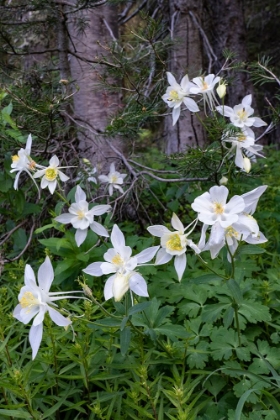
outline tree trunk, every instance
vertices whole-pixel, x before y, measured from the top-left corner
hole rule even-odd
[[[202,71],[202,45],[199,31],[192,18],[190,12],[194,14],[199,21],[202,14],[202,0],[170,0],[170,25],[171,35],[175,43],[170,53],[169,62],[169,70],[175,77],[179,83],[185,74],[189,73],[190,79],[196,76]],[[172,119],[171,115],[166,117],[165,125],[166,147],[166,153],[169,154],[185,151],[188,147],[193,147],[202,146],[205,142],[205,136],[201,125],[194,114],[187,110],[182,112],[181,116],[175,126],[172,126]]]
[[[98,64],[98,60],[109,55],[109,45],[118,34],[117,21],[117,11],[115,6],[103,5],[91,9],[87,9],[70,14],[68,18],[68,29],[70,36],[70,49],[72,53],[70,56],[70,64],[72,79],[77,87],[78,91],[73,97],[74,103],[74,116],[78,129],[79,147],[81,156],[88,158],[92,163],[98,167],[99,172],[106,172],[116,156],[115,152],[110,148],[109,143],[122,152],[122,145],[120,139],[115,138],[110,140],[103,134],[106,127],[110,123],[110,119],[115,114],[118,109],[119,103],[119,95],[115,93],[110,92],[101,86],[101,79],[104,74],[104,65]],[[79,22],[84,21],[86,26],[83,31],[79,30]],[[97,64],[92,64],[94,60]]]
[[[246,30],[243,9],[243,0],[205,0],[205,6],[208,11],[208,23],[211,34],[211,44],[217,57],[213,68],[214,72],[218,72],[221,68],[225,60],[222,52],[226,49],[234,53],[238,62],[246,62],[248,59],[246,41]],[[253,92],[253,86],[249,79],[248,74],[243,71],[238,73],[234,69],[234,72],[230,72],[228,76],[233,76],[234,78],[231,84],[228,88],[227,103],[231,107],[240,103],[245,95]]]

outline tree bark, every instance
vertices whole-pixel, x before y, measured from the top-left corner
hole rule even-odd
[[[202,60],[202,45],[199,30],[195,24],[189,12],[191,11],[199,21],[202,14],[202,0],[170,0],[169,4],[170,8],[170,24],[171,36],[175,42],[175,44],[170,53],[169,62],[169,70],[175,77],[179,83],[184,75],[188,73],[190,78],[197,76],[202,70],[203,63]],[[175,126],[172,126],[172,119],[171,115],[167,116],[165,121],[166,153],[171,154],[185,151],[189,147],[193,147],[202,146],[205,142],[205,135],[201,125],[194,114],[193,116],[190,111],[187,110],[182,112],[180,117]]]
[[[90,63],[86,60],[97,61],[103,57],[109,55],[109,44],[118,36],[117,19],[117,11],[115,6],[104,5],[91,9],[87,9],[70,14],[68,18],[68,30],[71,38],[69,43],[72,54],[70,54],[70,64],[72,79],[78,88],[78,92],[73,96],[74,104],[74,115],[79,131],[78,135],[79,141],[79,148],[82,156],[88,158],[93,164],[97,166],[99,171],[106,172],[116,155],[109,145],[110,143],[120,151],[122,151],[122,144],[120,140],[115,138],[110,140],[103,134],[106,127],[110,122],[110,118],[115,114],[118,109],[120,101],[119,94],[112,92],[108,92],[105,88],[101,87],[101,79],[104,74],[104,65]],[[79,21],[85,21],[86,25],[83,31],[79,30]]]

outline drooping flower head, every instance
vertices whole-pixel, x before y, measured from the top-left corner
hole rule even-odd
[[[18,186],[19,178],[22,172],[24,172],[28,174],[31,178],[35,184],[38,190],[38,187],[36,183],[32,174],[38,166],[35,162],[31,157],[30,154],[31,154],[32,138],[31,134],[30,133],[27,139],[27,140],[25,149],[21,148],[18,153],[18,154],[12,156],[11,173],[16,172],[17,172],[17,174],[14,183],[14,189],[17,190]]]
[[[249,172],[250,166],[248,171],[248,165],[250,165],[249,157],[253,157],[256,155],[261,157],[265,157],[259,153],[263,148],[263,146],[255,144],[255,139],[251,129],[249,133],[247,128],[242,128],[239,133],[237,133],[233,136],[227,136],[227,133],[223,136],[222,141],[226,143],[231,143],[232,147],[231,149],[234,150],[235,148],[235,162],[236,166],[242,169],[246,172]]]
[[[118,190],[123,194],[124,192],[121,186],[119,186],[123,184],[124,178],[128,175],[126,174],[122,174],[115,170],[115,165],[113,162],[110,166],[110,171],[108,175],[99,175],[98,178],[101,183],[107,183],[108,185],[109,194],[110,196],[113,194],[113,190],[114,188]]]
[[[40,170],[35,173],[34,178],[37,178],[42,177],[41,181],[41,185],[40,185],[42,189],[48,187],[51,194],[53,194],[56,188],[57,184],[57,180],[58,178],[63,182],[67,181],[70,178],[66,175],[60,170],[63,167],[59,167],[59,161],[58,157],[55,155],[50,159],[49,164],[50,165],[46,168]]]
[[[190,88],[190,93],[194,94],[198,94],[202,95],[204,104],[204,109],[206,113],[206,108],[205,104],[207,104],[210,110],[213,110],[215,107],[215,102],[218,103],[217,99],[215,95],[215,91],[214,89],[216,85],[220,80],[220,77],[213,74],[210,74],[206,76],[197,77],[193,79],[192,80],[192,84],[193,82],[194,86]]]
[[[98,216],[108,212],[112,207],[109,205],[98,205],[89,210],[89,204],[86,200],[86,195],[79,185],[77,186],[75,194],[75,203],[71,204],[69,209],[69,213],[64,213],[54,219],[59,222],[65,224],[71,223],[76,230],[75,239],[78,247],[85,241],[87,234],[89,228],[98,235],[108,237],[109,235],[106,229],[99,223],[94,220],[94,216]]]
[[[259,127],[267,125],[263,120],[257,117],[253,117],[254,110],[251,106],[252,100],[252,95],[250,94],[243,98],[241,104],[237,105],[232,108],[228,106],[217,106],[216,109],[220,114],[230,118],[231,123],[235,126],[240,128],[253,126],[255,127]]]
[[[131,247],[125,245],[125,239],[123,234],[117,225],[114,225],[111,235],[111,241],[113,248],[108,249],[104,255],[105,262],[95,262],[91,264],[85,269],[83,271],[87,274],[94,276],[100,276],[107,274],[116,273],[107,279],[104,290],[105,299],[107,300],[114,297],[116,301],[120,300],[129,289],[136,294],[140,296],[148,296],[146,282],[142,276],[136,271],[137,266],[140,266],[152,260],[159,248],[159,246],[149,247],[133,257]]]
[[[167,104],[170,108],[173,108],[172,115],[173,125],[175,125],[179,118],[180,114],[180,107],[183,102],[187,108],[192,112],[199,112],[199,109],[196,103],[193,99],[189,98],[191,85],[193,86],[189,80],[188,75],[184,76],[180,84],[178,84],[174,76],[169,72],[167,72],[167,78],[170,85],[167,89],[166,93],[161,97]]]
[[[29,323],[32,318],[34,318],[29,334],[29,339],[32,350],[32,360],[36,357],[42,339],[43,329],[43,322],[45,314],[48,312],[53,322],[59,326],[65,327],[71,324],[71,320],[61,315],[53,306],[57,306],[54,302],[58,300],[72,298],[80,298],[76,296],[68,295],[70,293],[84,293],[79,291],[59,292],[55,293],[49,291],[54,278],[54,274],[51,262],[48,256],[39,268],[38,273],[38,284],[37,284],[34,272],[30,265],[26,264],[24,279],[25,284],[21,289],[18,297],[19,303],[14,310],[13,315],[14,317],[25,324]]]
[[[192,240],[188,239],[189,232],[185,233],[186,229],[178,217],[174,212],[170,223],[175,230],[176,231],[171,231],[163,225],[156,225],[148,227],[147,230],[153,235],[161,238],[161,245],[162,249],[160,249],[157,255],[155,264],[158,265],[163,264],[169,262],[175,255],[174,262],[174,266],[180,282],[186,267],[187,262],[186,251],[188,246],[193,249],[196,253],[200,253],[200,249],[194,244]]]

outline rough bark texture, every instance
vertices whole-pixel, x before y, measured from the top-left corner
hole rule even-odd
[[[217,61],[214,63],[213,70],[215,73],[220,70],[225,60],[222,52],[226,49],[236,54],[236,60],[240,62],[246,62],[248,59],[246,41],[246,30],[244,18],[243,4],[243,0],[205,0],[205,6],[208,12],[208,24],[210,27],[211,36],[210,37],[212,47],[217,57]],[[227,104],[233,106],[240,103],[244,96],[253,92],[253,87],[246,72],[241,72],[237,73],[235,70],[233,83],[228,87]]]
[[[68,19],[68,30],[71,38],[70,47],[74,55],[70,55],[70,64],[72,79],[80,90],[74,96],[74,116],[80,129],[79,136],[79,147],[81,155],[89,159],[92,163],[98,167],[99,171],[106,171],[116,155],[106,142],[106,138],[102,134],[105,128],[110,122],[110,117],[117,111],[119,104],[119,96],[114,93],[110,93],[100,86],[100,77],[104,71],[104,66],[90,63],[86,60],[96,60],[108,54],[108,46],[112,41],[110,29],[116,38],[117,36],[117,9],[113,6],[103,5],[90,10],[79,11],[70,15]],[[77,30],[80,18],[86,22],[86,29],[82,32]],[[121,150],[121,143],[119,139],[110,140],[114,146]],[[81,59],[74,56],[75,55],[84,59]]]
[[[189,12],[192,12],[199,21],[202,13],[202,0],[170,0],[170,20],[171,34],[175,43],[174,47],[170,53],[169,66],[169,70],[176,78],[179,83],[183,76],[188,73],[191,78],[197,76],[202,69],[202,46],[199,31],[192,18]],[[166,117],[165,127],[166,143],[166,153],[169,154],[185,151],[188,147],[202,146],[205,142],[204,132],[196,117],[187,110],[182,112],[179,121],[172,127],[172,116]]]

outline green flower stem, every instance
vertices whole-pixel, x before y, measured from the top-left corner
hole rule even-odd
[[[196,254],[196,255],[199,259],[203,265],[205,267],[210,271],[219,277],[225,280],[229,280],[231,277],[224,276],[219,273],[218,273],[212,268],[208,266],[208,265],[202,258],[199,254]]]
[[[241,347],[241,334],[239,321],[238,314],[238,306],[235,302],[234,306],[234,310],[236,326],[237,331],[238,335],[238,339],[239,347]]]
[[[61,193],[56,190],[55,189],[55,194],[64,202],[70,207],[70,203],[69,202]]]
[[[56,349],[55,342],[52,331],[52,328],[48,328],[48,331],[51,339],[53,350],[53,360],[55,373],[56,389],[56,394],[58,397],[59,393],[58,376],[58,369],[56,353]],[[59,408],[56,412],[56,419],[59,420],[60,420],[60,412]]]

